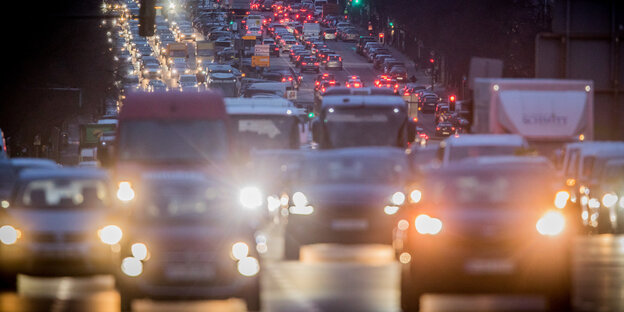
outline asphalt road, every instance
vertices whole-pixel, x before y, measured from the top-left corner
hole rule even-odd
[[[264,259],[262,270],[262,289],[263,311],[399,311],[399,263],[381,260],[377,262],[329,261],[344,253],[340,246],[331,246],[315,252],[316,258],[303,261],[281,261],[268,257]],[[574,242],[573,281],[573,301],[577,311],[623,311],[624,304],[624,237],[609,235],[578,237]],[[43,278],[20,276],[18,291],[0,293],[0,311],[119,311],[119,295],[114,286],[114,279],[110,276],[101,276],[77,278]],[[533,296],[443,295],[425,295],[422,302],[422,311],[541,311],[544,304],[542,298]],[[216,301],[164,302],[142,299],[134,302],[133,311],[245,311],[244,303],[236,299]],[[350,251],[373,258],[380,253],[380,246],[362,246]]]

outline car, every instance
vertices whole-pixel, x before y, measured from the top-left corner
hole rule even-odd
[[[297,48],[299,49],[295,49],[291,50],[290,55],[290,61],[293,62],[294,62],[299,55],[312,55],[309,51],[304,48]]]
[[[435,111],[434,113],[436,122],[443,121],[447,121],[450,115],[450,110],[449,103],[443,102],[438,102],[435,107]]]
[[[382,74],[377,76],[374,82],[374,86],[380,88],[388,88],[393,89],[396,94],[398,94],[398,91],[399,85],[396,79],[393,78],[388,75],[384,74]]]
[[[263,210],[257,204],[257,191],[247,186],[242,186],[239,191],[230,186],[225,191],[218,177],[191,171],[157,171],[143,174],[141,190],[146,196],[137,197],[127,204],[127,218],[133,226],[127,229],[120,247],[119,259],[121,263],[116,275],[120,290],[122,311],[130,311],[134,299],[148,298],[161,299],[214,299],[236,297],[244,300],[248,309],[256,311],[260,309],[260,264],[254,234],[256,230],[253,220],[258,220]]]
[[[323,49],[319,49],[316,55],[321,61],[323,65],[325,65],[327,61],[327,55],[331,54],[335,54],[337,53],[333,50],[328,48],[321,48]]]
[[[380,70],[378,69],[382,69],[383,63],[383,61],[387,58],[393,57],[392,56],[392,55],[388,53],[375,53],[373,59],[372,63],[374,68]],[[380,49],[374,49],[377,50],[382,50]]]
[[[159,92],[168,91],[169,89],[167,85],[161,80],[151,79],[148,83],[146,87],[146,91],[149,92]]]
[[[364,87],[364,85],[359,76],[353,75],[352,77],[351,75],[345,83],[345,87],[350,88],[360,88]]]
[[[336,77],[334,74],[328,73],[322,73],[324,74],[319,74],[315,77],[314,82],[314,88],[316,92],[319,89],[322,82],[325,81],[333,82],[333,85],[337,84],[336,83]]]
[[[366,147],[362,148],[348,148],[310,153],[304,156],[298,169],[294,171],[292,181],[285,234],[285,257],[290,260],[298,258],[299,247],[303,245],[321,243],[356,244],[383,244],[390,245],[392,241],[392,230],[400,218],[402,208],[407,202],[407,195],[406,187],[409,174],[406,155],[400,148],[380,147]]]
[[[407,82],[408,78],[407,69],[402,66],[397,65],[393,66],[389,73],[391,77],[392,77],[398,81],[399,83],[403,83]]]
[[[341,40],[346,41],[357,41],[359,37],[359,32],[354,28],[350,28],[352,29],[347,29],[341,32],[342,36],[341,35]]]
[[[393,58],[386,58],[383,62],[383,69],[384,73],[390,73],[390,72],[395,66],[399,66],[405,68],[407,68],[406,67],[405,63]]]
[[[283,43],[281,46],[281,52],[283,53],[287,53],[291,51],[292,46],[298,45],[298,42],[293,38],[289,38],[287,39],[283,39]]]
[[[337,39],[336,34],[336,30],[332,29],[326,29],[322,34],[324,40],[332,40],[336,41]]]
[[[562,211],[553,205],[557,187],[553,180],[556,176],[553,166],[545,157],[504,156],[500,157],[476,157],[465,160],[449,167],[431,167],[424,169],[420,179],[412,188],[419,191],[415,202],[410,205],[413,212],[408,221],[397,223],[394,242],[395,251],[401,264],[401,308],[405,311],[419,311],[423,293],[450,294],[462,293],[531,295],[543,295],[548,311],[571,311],[571,254],[569,248],[575,231],[573,221],[568,219]]]
[[[325,67],[327,69],[337,69],[342,70],[343,68],[342,58],[340,55],[336,54],[328,54],[326,58]]]
[[[321,72],[320,71],[320,63],[318,59],[316,57],[312,56],[304,56],[301,60],[299,64],[299,69],[300,67],[301,72],[308,71],[314,71],[317,73]]]
[[[180,91],[195,91],[195,92],[199,91],[199,86],[198,81],[196,75],[192,74],[183,74],[185,75],[180,75],[177,81],[178,86]]]
[[[181,75],[186,74],[190,74],[193,70],[190,68],[185,59],[181,58],[175,58],[171,64],[169,66],[169,77],[172,78],[176,78],[176,79]]]
[[[363,49],[365,44],[369,42],[377,42],[377,38],[370,36],[359,36],[358,41],[356,44],[356,53],[363,55]]]
[[[113,246],[121,241],[123,233],[121,220],[114,219],[118,212],[113,207],[109,180],[107,172],[92,168],[31,168],[21,172],[16,182],[8,205],[4,207],[0,222],[3,224],[0,251],[3,270],[10,274],[20,274],[54,276],[72,276],[110,274],[114,271],[112,258],[115,254]]]
[[[448,136],[454,134],[456,129],[452,123],[447,121],[443,121],[436,124],[436,128],[435,133],[436,136]]]
[[[53,160],[49,159],[41,158],[17,157],[10,159],[10,164],[15,174],[20,175],[18,174],[24,170],[31,169],[49,169],[60,168],[61,166]]]

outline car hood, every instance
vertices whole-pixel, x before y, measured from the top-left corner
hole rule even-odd
[[[391,195],[402,189],[400,187],[388,185],[374,184],[351,183],[349,184],[333,184],[313,185],[303,186],[297,190],[304,193],[312,206],[372,206],[381,207],[390,204]]]
[[[44,210],[28,208],[17,208],[8,210],[8,213],[16,224],[14,226],[23,230],[26,234],[31,231],[44,232],[50,232],[54,231],[63,232],[74,232],[93,231],[94,235],[99,227],[105,225],[107,212],[103,209],[93,209],[89,210],[81,209],[67,209],[61,210],[52,208]]]

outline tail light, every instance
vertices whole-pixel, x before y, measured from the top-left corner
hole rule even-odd
[[[405,96],[410,96],[410,93],[409,92],[405,92],[404,95]]]
[[[288,77],[288,80],[291,81],[293,80],[293,77]]]
[[[306,62],[302,62],[301,66],[302,65],[304,66],[308,64]]]
[[[316,86],[320,85],[320,83],[321,82],[317,81],[315,83]]]
[[[319,66],[319,63],[317,62],[315,63],[314,64],[314,65]]]
[[[441,127],[436,127],[436,131],[437,129],[439,132],[440,128]]]
[[[286,80],[286,78],[282,78],[282,82],[285,82]]]
[[[360,84],[356,82],[355,84],[354,82],[354,87],[357,88],[361,87],[360,86]]]
[[[451,127],[451,131],[452,129],[454,132],[455,128],[456,127]]]

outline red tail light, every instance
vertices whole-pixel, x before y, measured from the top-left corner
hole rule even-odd
[[[293,77],[288,77],[288,80],[291,81],[293,80]]]
[[[357,88],[361,87],[360,86],[360,84],[356,82],[355,84],[354,82],[354,87]]]
[[[320,64],[317,62],[315,63],[313,64],[317,66]]]
[[[329,81],[330,86],[331,85],[335,85],[336,83],[336,81]]]
[[[405,92],[404,95],[404,96],[408,96],[411,94],[409,92]]]
[[[302,62],[303,67],[304,66],[308,64],[306,62]]]
[[[451,131],[452,129],[454,132],[455,128],[456,127],[451,127]]]
[[[286,80],[286,78],[282,78],[282,82],[285,82]]]
[[[326,87],[324,87],[320,90],[324,93],[326,89],[324,88]]]
[[[436,130],[440,130],[440,127],[436,127]]]

